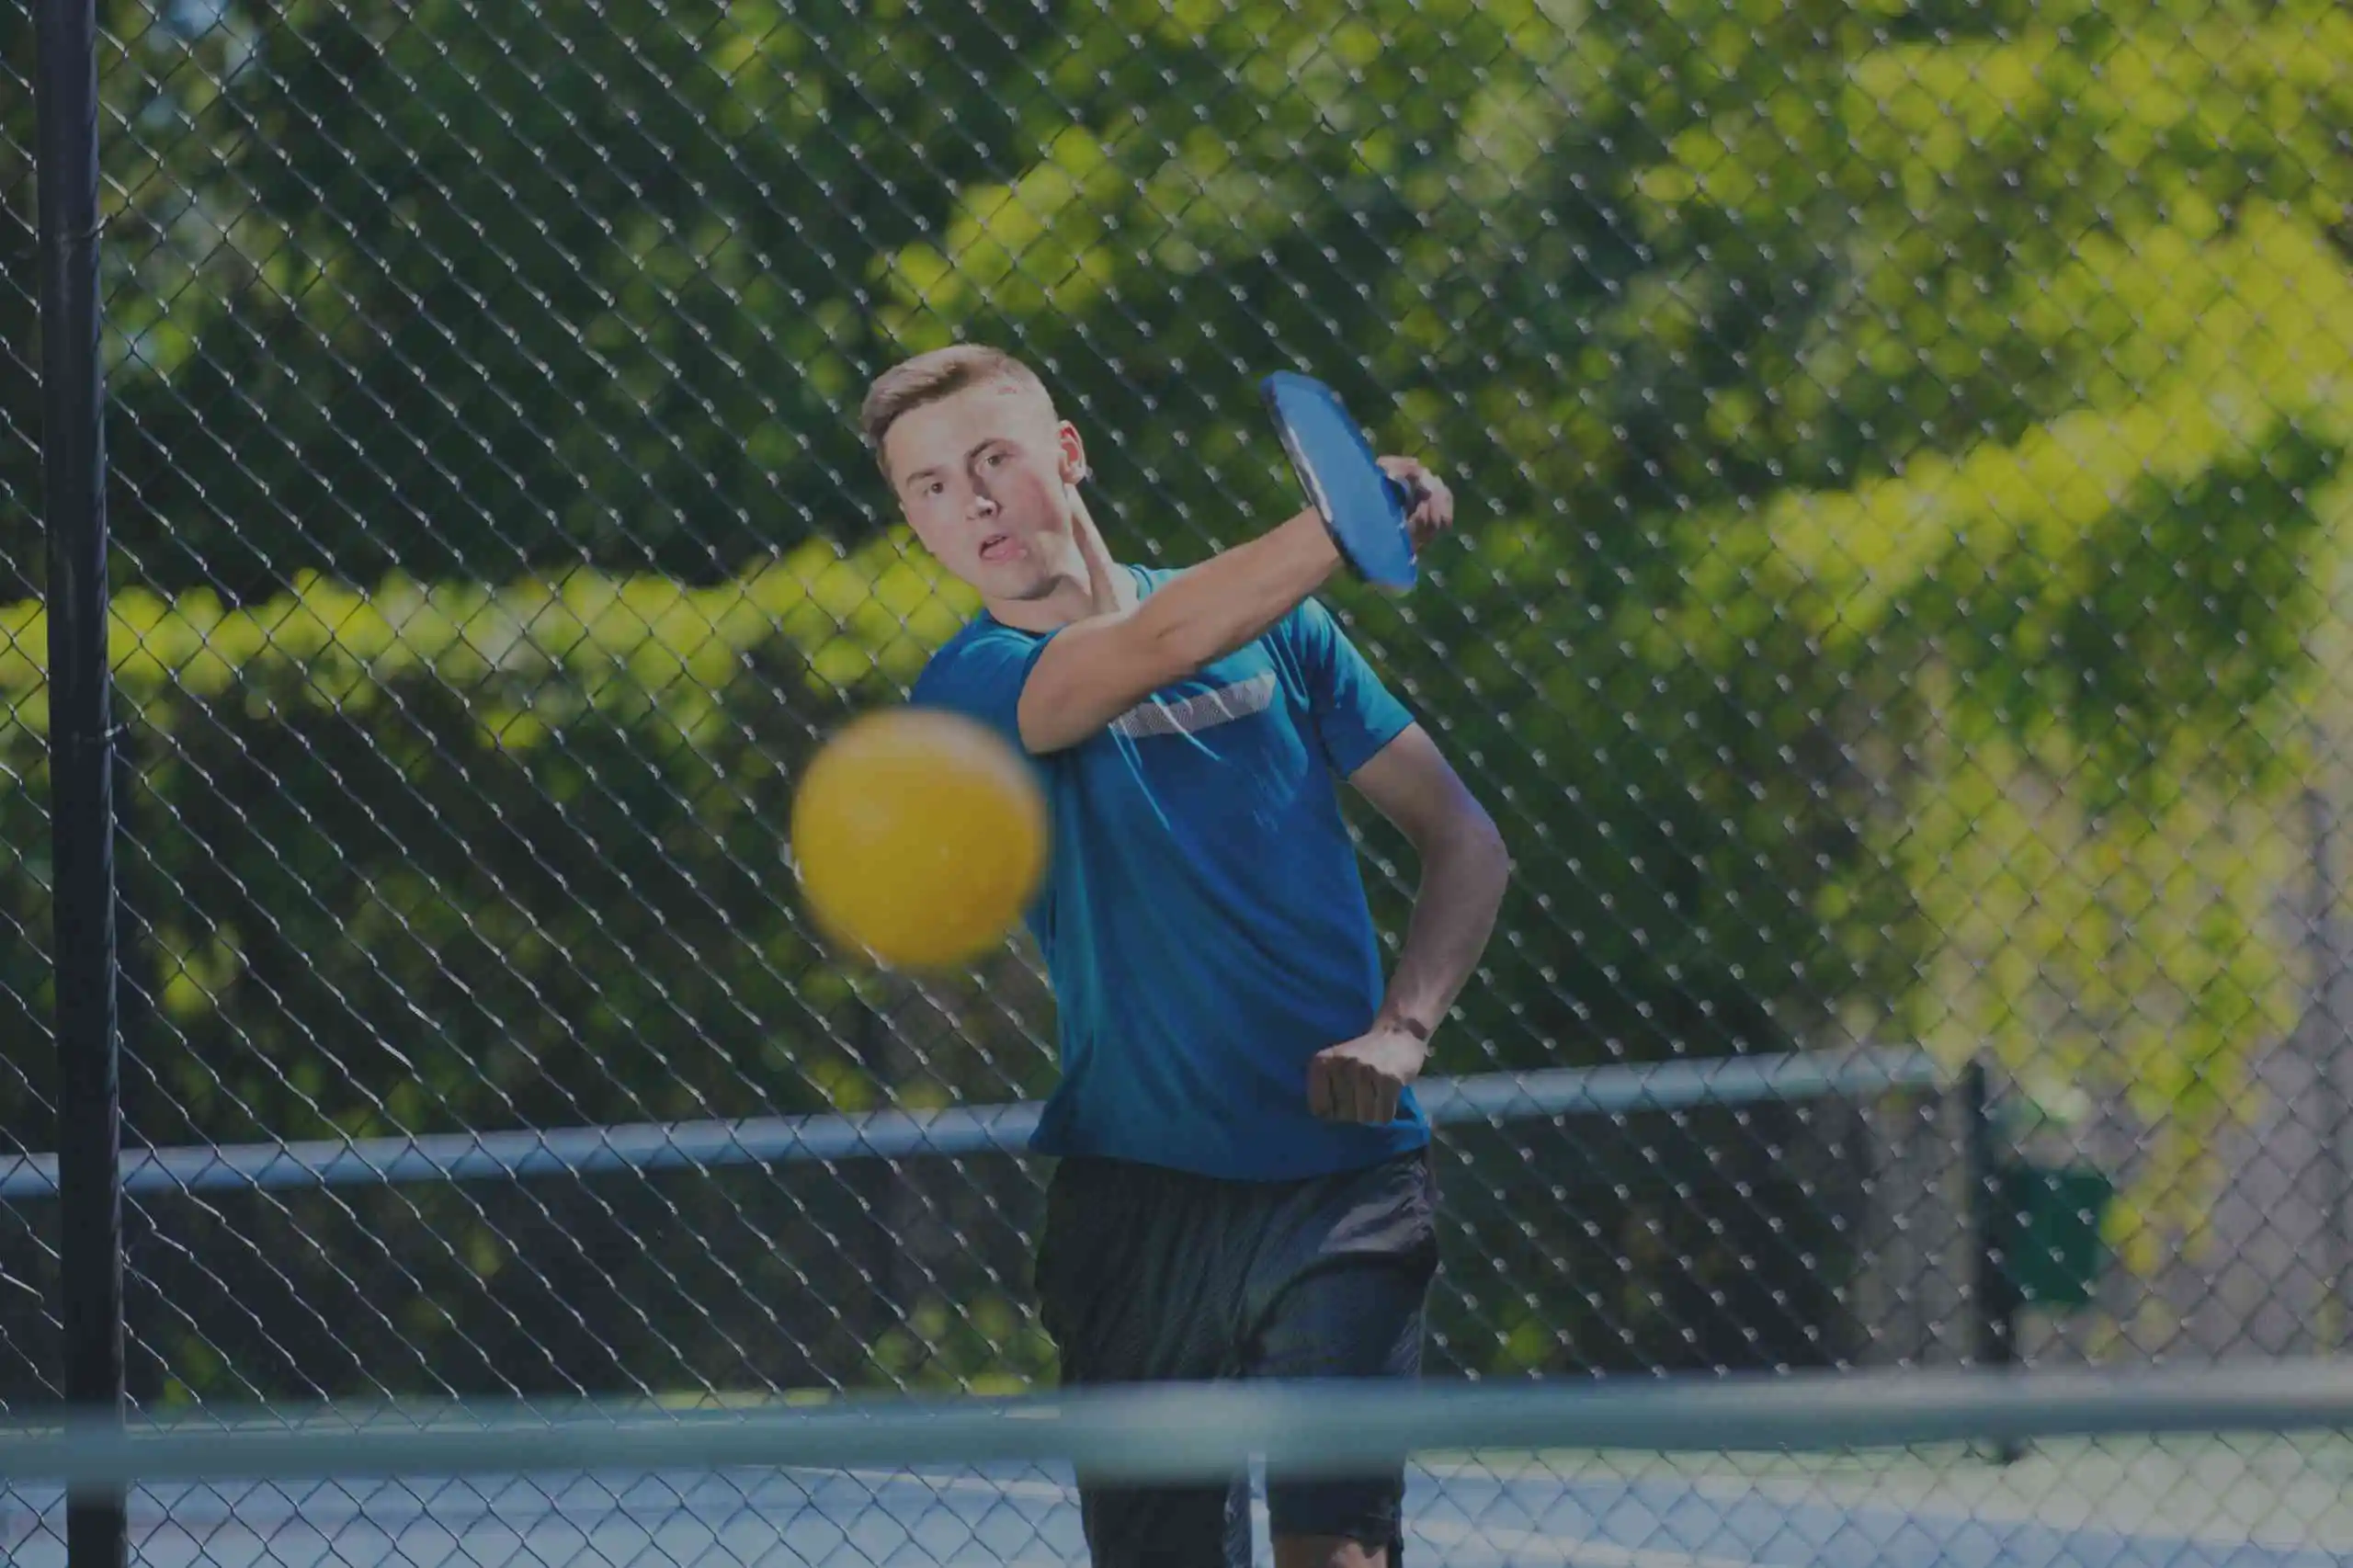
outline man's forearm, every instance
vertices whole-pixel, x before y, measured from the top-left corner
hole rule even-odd
[[[1491,936],[1509,875],[1509,853],[1491,822],[1482,813],[1466,819],[1423,850],[1421,875],[1404,943],[1380,1014],[1381,1023],[1406,1028],[1427,1041],[1476,969]]]
[[[1342,562],[1318,512],[1308,510],[1258,537],[1184,570],[1143,602],[1135,611],[1132,625],[1165,652],[1174,665],[1190,670],[1231,653],[1259,637],[1315,592]]]

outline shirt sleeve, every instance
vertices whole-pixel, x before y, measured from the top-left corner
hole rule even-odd
[[[989,630],[953,643],[934,656],[915,682],[910,699],[912,705],[951,710],[983,723],[1025,755],[1018,715],[1021,695],[1029,675],[1052,636],[1034,636],[1006,628]]]
[[[1306,686],[1313,722],[1328,763],[1340,778],[1349,777],[1414,722],[1412,714],[1390,690],[1319,599],[1309,598],[1287,619],[1292,646]]]

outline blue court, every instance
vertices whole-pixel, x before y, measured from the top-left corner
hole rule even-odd
[[[1628,1568],[2313,1568],[2353,1562],[2353,1465],[2347,1446],[2216,1441],[2183,1446],[2067,1444],[2000,1469],[1953,1452],[1904,1460],[1797,1461],[1671,1460],[1654,1455],[1586,1455],[1433,1462],[1412,1471],[1408,1563]],[[1063,1472],[1024,1466],[914,1471],[785,1471],[310,1483],[152,1490],[138,1495],[132,1519],[133,1561],[157,1568],[889,1568],[1076,1565],[1085,1562],[1074,1494]],[[0,1547],[17,1568],[63,1568],[62,1502],[53,1493],[1,1494]]]

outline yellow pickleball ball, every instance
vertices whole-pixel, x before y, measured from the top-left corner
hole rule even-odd
[[[1048,810],[1033,768],[1011,745],[977,722],[934,710],[895,709],[868,714],[846,725],[821,747],[797,786],[791,817],[791,845],[803,895],[813,915],[828,936],[886,968],[947,969],[965,963],[1003,940],[1018,921],[1044,874],[1050,849]]]

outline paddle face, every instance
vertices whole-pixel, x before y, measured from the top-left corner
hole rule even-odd
[[[1265,378],[1261,389],[1296,475],[1349,565],[1367,581],[1389,592],[1401,593],[1414,586],[1417,571],[1407,521],[1409,494],[1381,469],[1363,432],[1331,389],[1311,376],[1279,370]]]

